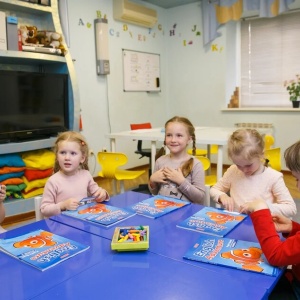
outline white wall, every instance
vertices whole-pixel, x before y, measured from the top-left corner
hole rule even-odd
[[[166,120],[175,115],[187,116],[196,126],[220,126],[229,127],[238,122],[252,122],[273,123],[275,127],[275,135],[276,145],[284,149],[298,139],[297,130],[300,124],[299,111],[289,112],[243,112],[221,111],[228,106],[229,97],[237,83],[235,62],[237,53],[235,47],[236,31],[235,26],[232,22],[221,29],[222,35],[213,43],[217,45],[218,51],[212,51],[210,47],[204,49],[201,35],[197,36],[194,30],[202,32],[202,23],[200,2],[166,10],[158,7],[153,7],[158,11],[159,21],[163,30],[159,30],[157,26],[150,31],[145,28],[128,24],[128,31],[123,31],[123,23],[113,20],[112,13],[112,0],[91,0],[87,1],[69,0],[70,51],[75,63],[80,93],[83,127],[83,133],[88,140],[90,147],[96,152],[105,147],[109,150],[109,140],[105,137],[105,133],[129,130],[131,123],[145,122],[150,121],[154,127],[163,126]],[[122,48],[161,54],[161,80],[162,92],[151,94],[143,92],[123,92],[122,63]],[[106,76],[96,76],[95,46],[93,22],[96,17],[96,10],[101,10],[102,15],[106,14],[109,26],[109,50],[111,73]],[[149,161],[145,159],[140,160],[134,152],[137,143],[120,141],[117,145],[118,150],[126,153],[129,157],[128,167],[145,164]],[[91,158],[91,170],[96,176],[98,168],[97,163]],[[176,35],[169,35],[174,28]],[[143,40],[139,42],[138,35],[141,35]],[[93,24],[88,29],[88,23]],[[82,27],[80,20],[84,23]],[[192,41],[191,45],[187,44]]]
[[[166,60],[164,38],[164,30],[159,31],[157,27],[150,31],[146,28],[128,24],[128,31],[124,31],[123,23],[114,20],[112,16],[112,0],[91,0],[87,1],[75,0],[69,0],[70,53],[75,62],[79,88],[82,114],[83,134],[87,139],[90,147],[96,153],[104,147],[110,149],[109,140],[105,137],[105,133],[130,130],[130,123],[151,122],[153,126],[161,126],[166,117],[165,105],[166,93]],[[162,91],[158,93],[134,92],[123,92],[123,86],[122,49],[127,49],[161,54],[161,77]],[[108,20],[109,36],[109,48],[110,74],[106,76],[96,76],[96,69],[94,28],[93,24],[99,10],[102,16],[106,15]],[[139,155],[133,154],[136,147],[136,140],[128,143],[117,143],[117,150],[126,153],[129,157],[128,167],[147,164],[149,159],[145,158],[139,160]],[[164,29],[165,10],[157,8],[160,23]],[[90,169],[96,175],[99,168],[95,160],[90,158]]]

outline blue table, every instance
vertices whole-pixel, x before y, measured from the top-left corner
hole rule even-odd
[[[178,223],[200,210],[204,206],[192,204],[182,208],[156,219],[153,219],[138,215],[132,217],[121,222],[110,228],[105,228],[99,225],[62,215],[51,217],[51,219],[66,225],[72,226],[83,231],[111,240],[116,226],[127,226],[150,225],[150,243],[149,252],[163,256],[181,263],[190,265],[199,269],[200,273],[198,278],[206,277],[206,272],[214,272],[224,276],[222,281],[226,280],[226,287],[223,291],[228,291],[229,295],[231,291],[236,289],[236,285],[247,287],[251,283],[258,286],[254,289],[263,291],[266,297],[274,287],[280,276],[276,277],[269,276],[252,272],[248,272],[215,265],[202,263],[183,259],[183,256],[186,252],[196,241],[200,233],[175,227]],[[236,239],[252,241],[257,241],[253,226],[250,218],[249,217],[227,235],[227,237]],[[148,198],[149,195],[129,191],[111,198],[109,204],[120,207],[125,207]],[[260,298],[251,298],[254,299],[262,299]],[[234,281],[237,277],[237,282]],[[223,298],[226,293],[224,292]]]
[[[58,284],[67,280],[73,276],[80,273],[98,263],[104,260],[102,252],[104,241],[106,246],[106,240],[90,234],[84,233],[69,226],[58,223],[51,220],[43,220],[12,230],[0,235],[3,238],[9,238],[39,229],[50,231],[90,246],[91,248],[79,254],[72,259],[69,259],[43,272],[32,267],[0,251],[0,282],[1,284],[0,299],[30,299],[49,289]]]
[[[1,290],[1,299],[17,300],[22,299],[59,300],[64,299],[105,299],[109,300],[140,299],[152,300],[157,299],[176,299],[180,300],[201,299],[225,299],[228,292],[228,298],[241,299],[262,299],[265,293],[264,289],[258,288],[258,282],[250,282],[246,285],[241,284],[238,277],[227,276],[210,270],[203,272],[194,266],[147,251],[139,252],[128,252],[118,253],[110,249],[110,240],[51,220],[42,220],[10,231],[1,235],[0,238],[8,238],[38,229],[48,230],[80,242],[90,245],[90,249],[47,270],[42,272],[5,254],[0,251],[0,260],[1,270],[0,274]],[[230,281],[230,287],[234,286],[233,290],[227,285]]]

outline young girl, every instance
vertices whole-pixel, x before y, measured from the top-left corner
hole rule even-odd
[[[5,217],[5,208],[3,202],[6,196],[6,186],[4,185],[0,185],[0,224],[1,224]],[[0,225],[0,233],[7,231],[5,230],[4,230]]]
[[[107,191],[99,187],[88,170],[88,155],[89,153],[88,146],[83,136],[79,132],[68,131],[60,134],[55,142],[54,151],[56,155],[56,159],[54,167],[54,174],[49,178],[45,186],[41,206],[41,212],[46,218],[60,213],[65,210],[75,210],[79,207],[79,202],[83,197],[92,196],[96,197],[96,201],[99,202],[110,199]]]
[[[292,221],[292,220],[281,215],[273,214],[272,215],[266,202],[262,200],[258,200],[253,202],[243,204],[240,209],[241,212],[246,213],[251,213],[251,217],[257,237],[261,245],[263,252],[270,264],[277,266],[283,266],[292,265],[292,273],[287,269],[285,276],[282,276],[277,286],[276,286],[269,299],[300,299],[300,224]],[[284,155],[287,167],[292,171],[292,175],[296,178],[299,191],[300,189],[300,141],[299,141],[286,149]],[[276,230],[283,233],[286,240],[282,241],[276,232]]]
[[[291,217],[296,214],[296,206],[284,182],[282,173],[266,166],[265,167],[264,150],[264,140],[257,130],[251,129],[238,129],[230,137],[228,143],[228,155],[234,164],[228,168],[221,179],[210,189],[210,194],[214,201],[224,206],[227,210],[234,211],[239,211],[240,206],[246,202],[251,202],[258,198],[263,198],[272,212],[280,213],[288,217]]]
[[[149,184],[149,188],[152,194],[156,195],[157,194],[187,200],[194,203],[203,203],[205,197],[204,174],[203,167],[199,160],[187,154],[187,146],[192,140],[193,144],[193,153],[195,153],[195,129],[188,119],[176,116],[165,123],[165,139],[164,143],[168,148],[170,152],[169,154],[161,156],[164,152],[158,154],[159,157],[156,161],[154,171],[150,178]]]

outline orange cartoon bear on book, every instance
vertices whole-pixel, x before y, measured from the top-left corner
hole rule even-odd
[[[248,247],[250,248],[242,249],[237,249],[222,253],[220,257],[227,259],[232,259],[235,263],[240,264],[241,264],[243,269],[248,270],[259,272],[261,272],[264,270],[258,265],[264,260],[261,258],[262,252],[263,251],[259,248],[253,247]]]
[[[161,209],[163,209],[167,207],[180,207],[184,205],[185,204],[179,203],[175,203],[177,202],[170,201],[163,199],[156,199],[155,202],[155,207]]]
[[[218,224],[224,224],[228,222],[236,221],[240,221],[244,219],[244,216],[234,216],[217,212],[207,212],[207,214],[211,220]]]
[[[21,248],[25,247],[34,248],[38,248],[48,246],[52,246],[56,244],[56,242],[52,240],[52,238],[53,234],[49,232],[44,231],[40,233],[40,235],[33,236],[21,241],[15,243],[12,245],[16,248]]]
[[[110,210],[106,208],[106,205],[104,204],[103,204],[100,203],[96,204],[92,206],[88,207],[85,209],[78,211],[78,214],[98,214],[104,212],[110,212]]]

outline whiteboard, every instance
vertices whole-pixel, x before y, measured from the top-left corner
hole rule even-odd
[[[149,53],[122,49],[123,61],[123,73],[124,87],[124,91],[137,91],[158,92],[161,90],[160,83],[160,55],[158,54]]]

